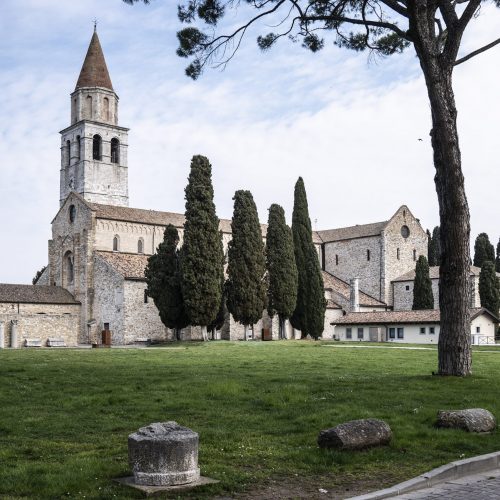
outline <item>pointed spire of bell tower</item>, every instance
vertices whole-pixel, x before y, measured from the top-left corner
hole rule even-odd
[[[80,88],[89,87],[100,87],[113,90],[113,88],[102,49],[96,29],[96,21],[94,24],[94,30],[88,49],[76,86],[75,90]]]
[[[111,205],[128,206],[128,172],[127,163],[128,129],[118,125],[118,97],[113,88],[97,32],[95,21],[94,30],[75,89],[71,95],[71,125],[61,132],[61,158],[60,199],[61,205],[71,192],[75,191],[91,202]]]

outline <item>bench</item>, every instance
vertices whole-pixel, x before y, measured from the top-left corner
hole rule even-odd
[[[64,339],[60,338],[48,338],[47,341],[47,347],[66,347],[66,344]]]
[[[41,339],[25,339],[25,347],[42,347],[42,343]]]

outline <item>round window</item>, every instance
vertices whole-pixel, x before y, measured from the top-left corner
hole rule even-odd
[[[406,239],[410,235],[410,231],[408,227],[409,226],[403,225],[401,228],[401,235]]]
[[[69,219],[72,224],[75,220],[76,216],[76,207],[73,205],[72,204],[69,208]]]

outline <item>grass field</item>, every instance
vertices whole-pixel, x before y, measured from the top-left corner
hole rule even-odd
[[[473,435],[458,431],[433,429],[437,409],[483,407],[500,416],[500,352],[474,351],[473,376],[465,379],[443,378],[430,375],[437,365],[437,350],[364,349],[329,346],[321,342],[291,341],[283,342],[214,342],[202,344],[172,344],[169,348],[92,350],[0,350],[0,498],[58,498],[62,497],[111,498],[140,498],[135,492],[114,483],[111,479],[129,474],[126,437],[140,427],[156,421],[174,420],[199,432],[201,474],[221,480],[219,484],[210,486],[191,494],[197,498],[255,490],[274,480],[297,485],[301,480],[334,488],[349,484],[383,485],[403,480],[449,461],[500,449],[500,433]],[[390,446],[356,453],[326,451],[316,448],[317,431],[348,420],[366,417],[382,418],[390,424],[395,436]]]

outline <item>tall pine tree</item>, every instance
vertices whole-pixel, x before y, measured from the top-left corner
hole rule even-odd
[[[156,253],[148,258],[148,263],[145,271],[145,275],[147,284],[147,295],[152,298],[159,312],[160,318],[165,326],[175,331],[177,340],[180,340],[180,330],[189,324],[185,311],[181,288],[181,279],[180,272],[179,251],[177,248],[179,241],[179,237],[177,229],[170,223],[165,229],[163,242],[159,245]]]
[[[490,242],[488,235],[485,233],[480,233],[475,240],[473,265],[478,267],[482,267],[485,261],[495,262],[495,251],[494,247]]]
[[[439,226],[435,226],[433,230],[431,240],[429,246],[428,260],[429,266],[441,266],[441,253],[440,234],[440,230]]]
[[[279,323],[279,339],[286,339],[286,335],[284,330],[285,322],[294,312],[297,300],[298,275],[295,260],[293,240],[291,229],[286,225],[284,209],[276,203],[270,206],[266,242],[266,264],[268,275],[268,312],[271,317],[278,313]]]
[[[228,261],[226,289],[227,295],[227,308],[236,321],[246,326],[254,325],[262,316],[266,303],[265,262],[262,234],[256,207],[250,191],[240,190],[235,192],[234,201],[234,209],[232,223],[232,237],[228,247]]]
[[[318,255],[312,240],[312,230],[308,210],[307,198],[303,180],[300,176],[294,189],[294,205],[292,219],[292,231],[295,257],[298,273],[298,287],[296,308],[291,318],[291,322],[294,328],[301,330],[303,338],[309,335],[316,339],[321,335],[324,329],[324,319],[326,307],[326,301],[324,295],[324,287]]]
[[[495,268],[496,266],[496,272],[500,273],[500,237],[496,248],[496,263]]]
[[[500,305],[500,283],[499,279],[496,275],[494,263],[489,260],[485,260],[481,269],[479,280],[479,290],[481,306],[487,309],[498,317]]]
[[[186,209],[185,213],[184,240],[182,250],[181,268],[182,272],[182,290],[187,314],[191,325],[201,325],[203,339],[208,341],[207,328],[215,319],[221,305],[223,274],[223,249],[221,236],[219,230],[219,220],[216,215],[215,206],[213,200],[213,189],[211,177],[211,165],[206,157],[197,155],[192,158],[188,184],[185,189]]]
[[[427,259],[421,255],[416,263],[413,296],[413,303],[412,310],[429,309],[434,309],[434,299],[432,289],[432,283],[429,274],[429,265]]]

